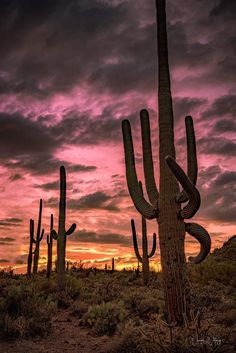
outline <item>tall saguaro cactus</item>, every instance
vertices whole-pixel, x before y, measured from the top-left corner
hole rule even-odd
[[[127,119],[122,122],[126,169],[126,176],[129,191],[135,206],[142,216],[148,219],[156,219],[159,226],[159,235],[163,283],[166,311],[168,321],[182,324],[184,313],[188,313],[189,309],[188,281],[186,271],[186,263],[184,249],[185,232],[196,238],[200,243],[201,247],[199,255],[188,259],[196,263],[202,262],[210,251],[211,241],[209,234],[203,227],[194,223],[185,223],[184,219],[192,218],[200,206],[200,195],[195,186],[197,175],[197,165],[195,136],[191,117],[186,117],[185,124],[186,124],[188,165],[188,177],[175,160],[174,131],[174,123],[168,59],[168,53],[166,23],[165,0],[156,0],[158,39],[158,99],[159,121],[159,158],[160,176],[159,193],[156,186],[153,165],[152,151],[150,133],[149,116],[147,110],[142,110],[140,114],[142,133],[143,162],[146,188],[150,203],[145,200],[139,187],[135,166],[134,151],[130,124]],[[185,201],[189,202],[182,208],[181,203]],[[179,184],[184,188],[180,193]]]
[[[51,232],[52,234],[53,226],[53,214],[51,214],[50,223],[50,233],[51,234],[47,235],[47,245],[48,249],[47,264],[47,278],[50,278],[52,269],[52,258],[53,242],[53,238]]]
[[[30,222],[30,231],[32,242],[35,243],[34,259],[33,266],[33,274],[36,274],[38,270],[39,253],[40,249],[40,243],[43,238],[44,233],[44,229],[43,228],[41,233],[41,229],[42,211],[42,199],[40,199],[39,210],[38,223],[36,237],[35,239],[34,234],[34,220],[31,219]]]
[[[156,233],[153,233],[153,243],[151,252],[148,255],[148,250],[147,231],[146,220],[143,216],[141,217],[142,223],[142,257],[138,249],[138,245],[136,232],[135,223],[133,219],[131,221],[131,226],[133,238],[133,244],[136,256],[139,262],[142,263],[143,284],[147,286],[149,279],[149,259],[154,256],[156,249]],[[140,181],[139,184],[142,193],[142,184]]]
[[[51,232],[52,237],[57,241],[57,269],[58,281],[58,285],[60,289],[64,289],[65,283],[65,266],[66,244],[66,237],[74,232],[76,228],[76,224],[74,222],[66,232],[65,226],[66,220],[66,174],[65,167],[61,165],[60,170],[60,197],[59,210],[59,214],[58,233],[53,229]]]
[[[31,276],[32,264],[33,256],[35,253],[35,249],[33,252],[33,245],[34,229],[33,231],[34,226],[34,222],[31,218],[30,223],[30,233],[29,250],[27,262],[27,274],[29,278]]]

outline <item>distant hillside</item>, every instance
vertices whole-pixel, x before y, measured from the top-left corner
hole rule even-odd
[[[213,251],[212,256],[220,260],[225,260],[236,261],[236,235],[234,235],[231,237],[224,243],[222,247]]]

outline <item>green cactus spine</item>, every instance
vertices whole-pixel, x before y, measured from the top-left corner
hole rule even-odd
[[[141,217],[142,223],[142,257],[140,254],[138,247],[137,237],[136,232],[135,223],[133,219],[131,221],[131,226],[133,238],[133,243],[135,254],[138,260],[138,262],[142,263],[143,284],[147,286],[149,279],[149,259],[154,256],[156,249],[156,233],[153,233],[153,244],[151,252],[148,255],[148,250],[147,231],[146,220],[143,216]],[[140,181],[139,184],[142,193],[143,195],[142,188],[142,184]]]
[[[53,214],[51,214],[50,223],[50,233],[51,234],[47,235],[47,248],[48,252],[47,261],[47,278],[50,278],[52,269],[52,258],[53,242],[53,238],[51,233],[53,229]]]
[[[186,117],[187,148],[188,158],[188,177],[175,161],[175,155],[172,100],[170,83],[166,23],[165,0],[156,0],[158,35],[158,100],[159,122],[159,156],[160,176],[159,193],[156,186],[153,165],[149,118],[148,112],[144,110],[140,112],[142,133],[143,159],[145,182],[150,204],[145,200],[139,187],[135,166],[134,151],[130,124],[128,120],[124,120],[122,124],[126,169],[126,175],[129,192],[136,208],[146,219],[156,219],[159,226],[159,235],[162,271],[163,284],[167,319],[170,322],[176,322],[180,325],[183,321],[184,314],[189,312],[189,302],[188,283],[186,271],[186,263],[184,251],[184,240],[186,231],[200,242],[201,248],[199,255],[189,259],[196,263],[201,262],[210,251],[211,241],[209,234],[204,228],[194,223],[185,223],[184,220],[192,217],[200,207],[200,194],[196,188],[197,164],[195,139],[192,118]],[[180,192],[178,182],[182,185],[184,192]],[[181,203],[187,200],[187,205],[182,208]]]
[[[60,170],[60,197],[59,210],[59,214],[58,233],[53,229],[51,232],[52,237],[57,241],[57,266],[58,285],[59,289],[63,290],[65,286],[65,265],[66,245],[66,240],[67,236],[71,234],[75,231],[76,227],[75,223],[72,224],[70,228],[66,231],[65,227],[66,221],[66,174],[65,167],[61,165]]]
[[[39,253],[40,249],[40,243],[43,238],[44,233],[44,229],[43,228],[41,232],[42,209],[42,199],[40,199],[39,210],[38,223],[36,237],[35,239],[34,234],[34,220],[30,220],[31,227],[30,225],[31,233],[30,231],[32,242],[35,243],[34,259],[33,264],[33,274],[36,274],[38,270]]]

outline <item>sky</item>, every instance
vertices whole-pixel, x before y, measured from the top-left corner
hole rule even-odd
[[[27,258],[29,238],[29,221],[32,217],[37,223],[39,200],[43,198],[43,214],[42,225],[47,235],[49,230],[50,214],[54,214],[57,226],[59,189],[59,167],[64,164],[67,174],[67,228],[75,221],[78,230],[67,241],[67,259],[73,261],[86,261],[86,265],[102,266],[114,256],[117,268],[136,264],[132,243],[130,219],[134,217],[140,244],[141,231],[140,224],[141,218],[135,209],[129,196],[126,185],[121,124],[122,119],[128,118],[132,126],[137,167],[139,179],[143,180],[139,111],[144,108],[149,109],[156,179],[158,183],[157,68],[156,45],[155,0],[149,0],[56,0],[0,0],[0,7],[0,241],[0,267],[14,266],[19,271],[24,269]],[[236,184],[235,141],[236,121],[235,68],[236,64],[235,27],[236,2],[232,0],[178,0],[167,0],[167,15],[170,65],[175,125],[175,141],[178,163],[186,170],[186,145],[184,119],[186,115],[193,115],[197,144],[199,171],[197,185],[202,197],[202,207],[192,220],[204,226],[211,235],[213,250],[235,233]],[[200,248],[197,242],[187,234],[186,239],[186,256],[196,254]],[[152,233],[157,230],[156,221],[148,221],[149,249],[152,245]],[[41,242],[40,262],[43,267],[46,261],[46,239]],[[157,267],[160,255],[159,246],[151,264]]]

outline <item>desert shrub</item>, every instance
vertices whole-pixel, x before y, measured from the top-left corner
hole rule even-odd
[[[90,307],[87,312],[83,317],[83,323],[87,326],[92,328],[93,332],[97,335],[103,335],[105,334],[110,335],[114,334],[117,328],[118,324],[124,321],[126,316],[125,311],[121,304],[117,304],[109,302],[103,303],[99,305],[95,305]]]
[[[123,294],[122,299],[124,302],[126,308],[132,313],[137,313],[138,311],[139,306],[142,300],[145,299],[145,293],[137,289],[133,289],[135,290],[127,291]]]
[[[100,303],[104,302],[108,302],[113,300],[119,297],[120,293],[120,287],[119,283],[112,278],[103,278],[97,286],[95,295],[97,296],[97,301],[98,299]]]
[[[221,283],[226,286],[230,285],[236,288],[235,275],[236,266],[236,262],[224,261],[218,261],[212,257],[210,257],[205,261],[197,266],[193,265],[188,265],[188,269],[192,282],[196,283],[202,286],[206,285],[211,281],[216,281]]]
[[[224,312],[223,316],[221,313],[220,315],[216,317],[216,323],[223,325],[227,327],[233,327],[235,325],[236,319],[236,309],[232,309],[225,312]]]
[[[191,323],[190,326],[176,327],[171,328],[167,326],[162,327],[157,322],[150,325],[142,325],[138,327],[133,326],[123,331],[120,338],[109,351],[109,353],[168,353],[190,353],[188,352],[197,353],[230,353],[235,351],[233,345],[230,341],[228,334],[221,334],[213,327],[209,331],[209,326],[207,327],[203,325],[203,329],[199,327],[193,330]]]
[[[71,297],[72,299],[76,299],[79,298],[83,284],[81,280],[76,278],[76,277],[69,275],[70,276],[66,276],[66,280],[65,293]]]
[[[160,309],[160,304],[158,300],[159,299],[154,298],[150,297],[152,298],[145,298],[140,301],[137,306],[137,309],[136,309],[141,319],[142,318],[147,318],[150,314],[155,313],[159,313]]]
[[[45,298],[47,298],[48,295],[55,292],[57,289],[57,284],[55,280],[51,278],[50,280],[46,278],[42,278],[40,277],[35,279],[32,283],[32,291],[36,294],[38,294],[44,297]]]
[[[72,300],[65,291],[58,291],[48,296],[47,300],[50,302],[54,303],[58,309],[66,309],[70,307],[73,301]]]
[[[87,303],[79,301],[76,301],[72,304],[70,314],[80,319],[86,313],[87,313],[89,306]]]

